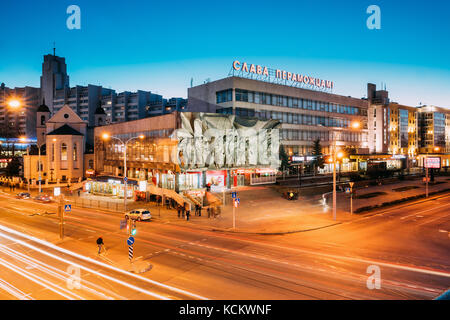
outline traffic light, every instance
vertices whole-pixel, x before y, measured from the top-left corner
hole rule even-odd
[[[135,228],[134,227],[131,231],[131,235],[135,236],[137,232],[137,229]]]

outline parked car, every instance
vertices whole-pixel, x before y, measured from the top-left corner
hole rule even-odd
[[[135,209],[125,213],[125,219],[130,219],[139,221],[144,220],[150,220],[151,218],[151,214],[149,210],[145,209]]]
[[[16,198],[21,199],[30,199],[31,197],[30,193],[26,192],[20,192],[22,193],[18,193],[16,197]]]
[[[36,197],[35,198],[36,201],[44,202],[47,203],[52,201],[52,197],[47,194],[43,194],[45,195],[39,195]]]

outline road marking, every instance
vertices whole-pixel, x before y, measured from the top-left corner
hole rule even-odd
[[[423,213],[427,212],[441,208],[445,207],[450,206],[450,202],[449,204],[446,204],[441,206],[433,207],[429,209],[424,210],[419,212],[418,213]],[[413,213],[413,214],[408,215],[400,218],[402,220],[412,216],[417,215],[417,213]]]

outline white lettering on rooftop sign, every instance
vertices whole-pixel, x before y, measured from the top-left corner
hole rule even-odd
[[[326,80],[321,79],[310,76],[284,71],[285,70],[275,69],[275,78],[283,80],[291,81],[308,85],[313,86],[318,88],[333,89],[334,84],[332,81]],[[269,77],[269,70],[267,67],[253,64],[249,64],[245,62],[241,62],[236,59],[233,63],[233,70],[239,71],[261,75]]]

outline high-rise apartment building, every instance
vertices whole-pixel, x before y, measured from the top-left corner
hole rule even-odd
[[[54,54],[49,54],[44,56],[44,61],[42,64],[42,74],[40,79],[41,97],[41,103],[44,99],[46,104],[49,108],[52,113],[53,111],[53,102],[56,95],[56,91],[64,89],[69,88],[69,77],[67,74],[67,68],[64,57],[59,57]]]

